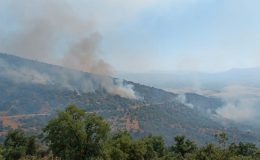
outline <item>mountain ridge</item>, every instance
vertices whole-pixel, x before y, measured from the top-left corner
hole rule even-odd
[[[99,81],[94,74],[68,69],[61,67],[18,57],[0,54],[0,87],[1,91],[0,96],[0,115],[9,117],[9,121],[5,119],[0,121],[1,134],[13,127],[8,122],[16,123],[17,126],[31,132],[39,132],[43,126],[50,117],[55,116],[56,111],[63,109],[68,105],[73,103],[89,112],[94,112],[105,118],[112,126],[112,130],[123,129],[130,131],[133,135],[137,137],[150,134],[163,135],[167,143],[171,143],[173,137],[182,134],[196,140],[200,143],[205,143],[214,141],[214,134],[225,130],[233,138],[238,137],[239,140],[252,141],[256,141],[256,134],[248,133],[234,129],[225,128],[224,126],[213,120],[206,114],[209,109],[213,110],[223,104],[219,99],[193,94],[184,94],[184,99],[179,95],[159,89],[128,81],[122,81],[123,85],[131,85],[133,90],[141,98],[137,99],[130,99],[109,93],[100,86]],[[17,115],[32,115],[35,114],[42,114],[42,116],[16,117],[10,117]],[[91,90],[85,90],[81,88],[84,87]],[[63,79],[66,78],[66,87]],[[11,75],[8,71],[12,70]],[[18,81],[24,78],[24,80]],[[86,83],[92,87],[86,85]]]

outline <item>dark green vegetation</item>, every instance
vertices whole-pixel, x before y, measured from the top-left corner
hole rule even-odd
[[[251,143],[235,143],[227,144],[228,136],[224,133],[220,133],[216,134],[217,144],[210,143],[200,146],[184,136],[176,136],[173,141],[169,146],[165,145],[164,139],[160,136],[155,136],[151,135],[137,139],[133,139],[127,131],[118,131],[114,133],[111,133],[109,124],[101,117],[93,113],[88,113],[83,110],[78,108],[74,105],[70,105],[64,111],[60,112],[56,116],[51,119],[43,129],[43,135],[38,136],[37,140],[34,136],[27,137],[22,130],[17,130],[9,131],[3,144],[0,149],[0,159],[13,160],[24,159],[50,159],[73,160],[260,160],[260,149]]]
[[[131,85],[139,99],[129,99],[107,93],[100,85],[98,76],[61,67],[4,54],[0,54],[0,137],[3,138],[11,128],[21,128],[27,133],[40,133],[42,127],[46,125],[47,121],[55,115],[57,110],[62,110],[67,106],[72,103],[83,109],[97,114],[105,119],[110,124],[112,133],[119,129],[123,129],[128,131],[133,138],[140,138],[152,134],[164,137],[166,144],[171,144],[173,136],[184,135],[188,138],[195,140],[199,144],[203,144],[215,141],[214,133],[225,131],[230,136],[229,141],[242,141],[258,143],[258,139],[257,132],[248,132],[247,127],[245,130],[241,130],[236,127],[226,127],[214,119],[212,115],[207,113],[210,111],[214,114],[215,109],[222,105],[221,100],[211,97],[207,97],[191,93],[185,95],[186,101],[179,100],[179,95],[162,90],[126,81],[122,82],[126,85]]]

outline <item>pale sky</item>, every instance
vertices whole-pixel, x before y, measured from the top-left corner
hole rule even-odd
[[[234,68],[243,68],[260,66],[260,12],[259,8],[260,4],[260,0],[69,0],[66,4],[67,12],[73,12],[74,16],[84,21],[91,23],[90,27],[86,26],[86,35],[91,28],[100,34],[102,38],[98,47],[99,57],[112,65],[117,71],[132,72],[171,71],[200,71],[211,72],[222,71]],[[13,35],[20,35],[21,29],[25,23],[23,16],[23,12],[26,17],[35,16],[33,20],[37,20],[37,16],[44,14],[45,10],[40,10],[43,0],[23,0],[19,1],[11,0],[0,0],[0,52],[9,52],[19,55],[19,50],[15,50],[9,41]],[[68,40],[63,40],[57,43],[62,48],[56,47],[51,55],[55,58],[62,56],[65,47]],[[51,4],[55,1],[48,0],[48,7],[57,6]],[[65,3],[65,1],[58,0],[54,3]],[[84,34],[84,24],[83,29],[79,34]],[[34,21],[25,21],[28,23],[34,23]],[[35,8],[34,3],[38,3]],[[45,27],[54,27],[50,25]]]

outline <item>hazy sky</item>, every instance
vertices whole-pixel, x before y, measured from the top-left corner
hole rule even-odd
[[[232,68],[239,68],[260,66],[260,12],[259,8],[260,4],[260,0],[71,0],[66,3],[67,12],[73,12],[74,16],[84,21],[88,21],[87,34],[91,28],[100,34],[102,38],[99,43],[98,48],[99,56],[110,64],[118,71],[134,72],[188,70],[213,72],[226,70]],[[36,15],[35,21],[38,15],[46,10],[40,10],[31,3],[39,3],[45,0],[20,0],[19,2],[14,0],[0,0],[0,52],[16,52],[15,54],[19,55],[18,50],[12,50],[12,44],[8,42],[10,37],[17,34],[24,24],[22,20],[23,12],[28,18],[32,15]],[[57,47],[51,56],[57,59],[64,54],[64,47]],[[51,8],[54,1],[46,0]],[[58,0],[54,3],[65,3],[65,1]],[[83,29],[79,34],[84,34],[84,24]],[[62,46],[66,46],[66,39]],[[27,23],[34,23],[34,21],[30,21]],[[67,22],[60,25],[67,25]],[[37,6],[41,9],[41,4]]]

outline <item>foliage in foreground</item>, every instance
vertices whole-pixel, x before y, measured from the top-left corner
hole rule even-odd
[[[56,117],[50,120],[43,130],[43,138],[37,138],[33,136],[25,136],[25,133],[21,130],[14,130],[9,132],[6,137],[4,143],[0,148],[0,160],[4,159],[8,160],[29,159],[48,159],[77,160],[260,160],[260,150],[254,144],[241,142],[237,144],[233,143],[227,145],[226,142],[229,139],[225,133],[220,133],[216,135],[219,145],[208,144],[199,147],[192,141],[182,136],[178,136],[174,138],[174,143],[170,146],[166,146],[162,137],[150,135],[140,139],[134,139],[125,131],[119,131],[116,133],[111,133],[107,122],[95,114],[89,114],[73,105],[69,105],[63,112],[59,112]]]

